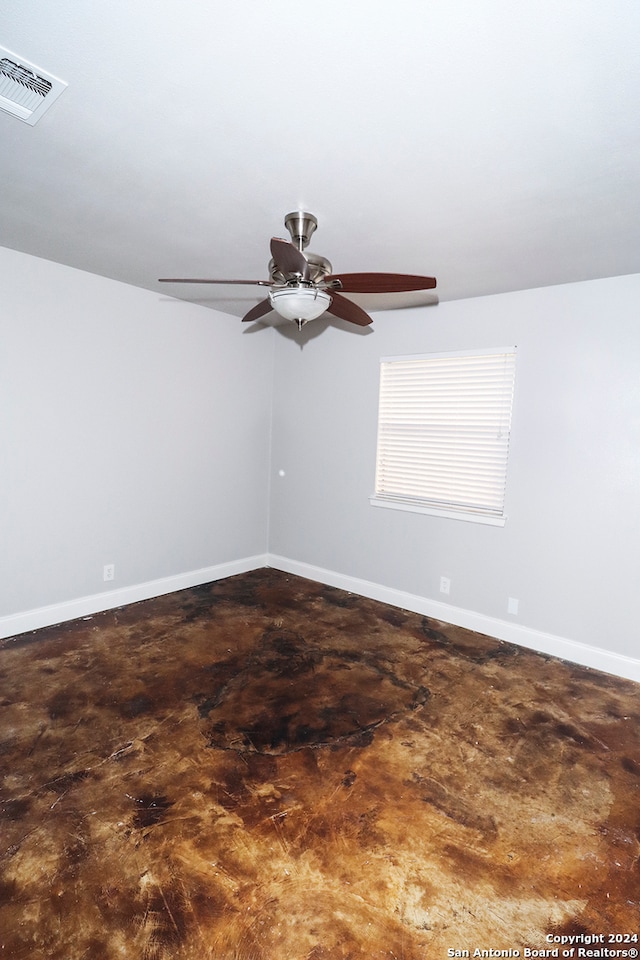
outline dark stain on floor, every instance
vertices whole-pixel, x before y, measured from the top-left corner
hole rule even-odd
[[[379,725],[391,722],[401,713],[414,709],[428,698],[428,691],[398,677],[391,668],[370,655],[309,644],[302,635],[279,629],[268,629],[263,633],[256,652],[239,660],[236,656],[222,661],[211,675],[211,689],[199,697],[198,714],[211,722],[208,732],[210,746],[240,751],[280,754],[309,747],[331,746],[341,741],[359,742]]]
[[[617,935],[637,938],[609,946],[637,949],[640,894],[640,711],[637,685],[271,569],[264,569],[0,642],[0,957],[35,960],[420,960],[452,956],[448,951],[551,949],[548,937]]]

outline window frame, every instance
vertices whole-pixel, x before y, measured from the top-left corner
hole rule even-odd
[[[376,450],[375,491],[369,499],[373,506],[424,514],[497,526],[504,526],[507,518],[505,510],[507,477],[514,404],[517,357],[517,346],[386,357],[380,359],[378,423]],[[497,431],[491,454],[500,458],[497,468],[488,470],[495,480],[493,491],[494,506],[490,507],[476,496],[472,502],[463,503],[455,498],[419,497],[414,494],[383,492],[389,483],[381,478],[383,471],[381,464],[382,458],[390,456],[388,450],[390,427],[389,422],[383,423],[383,416],[388,418],[389,395],[395,387],[389,387],[384,365],[421,363],[419,362],[448,361],[451,369],[461,360],[458,378],[470,398],[489,400],[490,413],[487,422],[490,431]],[[501,389],[505,392],[501,400],[491,395],[491,369],[487,370],[484,384],[474,383],[478,376],[471,369],[476,359],[482,367],[482,358],[502,358],[507,361]],[[484,468],[479,444],[472,441],[467,444],[467,453],[461,453],[465,464],[458,472],[457,481],[471,473],[475,464],[482,474]],[[395,439],[402,449],[394,473],[402,473],[408,453],[402,434],[398,433]],[[447,401],[451,417],[455,398],[439,399],[441,413],[447,410]],[[465,385],[462,374],[465,365],[471,370]],[[432,393],[432,409],[435,409],[438,387]],[[470,425],[462,416],[461,425]],[[446,364],[442,364],[439,374],[443,373]],[[443,457],[448,450],[442,445]]]

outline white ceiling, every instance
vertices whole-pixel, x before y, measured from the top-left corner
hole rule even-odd
[[[312,211],[320,223],[309,249],[330,258],[336,273],[363,270],[424,273],[437,276],[441,301],[640,271],[640,5],[637,0],[405,0],[327,0],[317,5],[298,0],[135,0],[83,3],[74,0],[4,0],[0,14],[0,44],[68,83],[68,88],[34,127],[0,112],[0,244],[145,288],[183,296],[240,315],[265,293],[254,287],[168,288],[155,282],[161,275],[266,279],[270,236],[285,236],[284,215],[297,208]]]

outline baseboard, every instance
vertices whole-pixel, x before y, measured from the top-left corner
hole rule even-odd
[[[640,683],[640,661],[620,654],[495,618],[365,580],[341,574],[322,568],[276,555],[267,554],[267,562],[270,567],[414,612],[448,623],[456,625],[548,655]]]
[[[192,571],[55,604],[0,618],[0,638],[6,638],[56,624],[88,616],[106,610],[149,599],[198,585],[226,578],[268,565],[267,555],[263,554],[211,566]]]
[[[414,612],[522,646],[531,650],[640,683],[640,661],[606,650],[502,620],[372,582],[273,554],[263,554],[249,557],[43,607],[0,618],[0,640],[63,622],[89,616],[102,611],[153,598],[201,584],[218,580],[267,566]]]

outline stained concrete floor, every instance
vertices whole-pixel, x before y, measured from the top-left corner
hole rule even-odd
[[[473,955],[475,951],[549,951],[567,949],[637,951],[640,891],[640,711],[637,685],[276,571],[262,570],[0,642],[0,957],[12,960],[338,960],[418,960]]]

